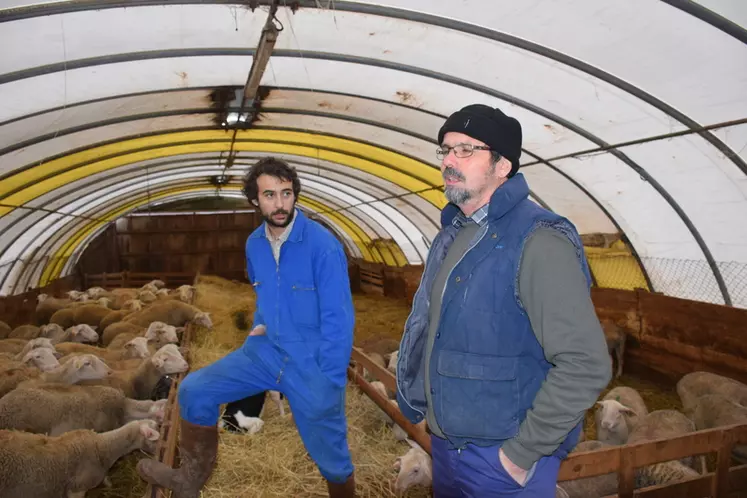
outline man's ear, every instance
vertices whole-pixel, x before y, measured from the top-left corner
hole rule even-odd
[[[252,204],[256,206],[258,206],[258,201],[255,199],[251,201]]]

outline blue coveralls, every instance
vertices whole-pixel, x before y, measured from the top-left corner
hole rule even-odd
[[[346,373],[352,351],[354,314],[345,253],[340,243],[323,227],[296,210],[292,230],[280,249],[279,265],[275,261],[263,224],[250,235],[246,242],[247,272],[257,297],[253,326],[266,325],[266,335],[247,337],[242,347],[210,365],[188,374],[180,386],[178,396],[182,418],[194,424],[210,426],[217,424],[221,405],[267,390],[281,391],[288,400],[298,431],[308,453],[315,462],[324,478],[331,482],[345,482],[354,470],[347,442],[347,426],[345,414],[345,397]]]

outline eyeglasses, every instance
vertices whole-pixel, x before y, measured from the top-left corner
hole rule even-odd
[[[490,150],[490,146],[478,146],[470,144],[458,144],[453,147],[445,146],[437,147],[436,154],[439,160],[443,160],[453,149],[456,157],[461,158],[466,158],[472,156],[475,150]]]

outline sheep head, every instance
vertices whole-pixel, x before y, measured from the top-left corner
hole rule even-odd
[[[25,364],[31,365],[39,369],[40,371],[45,372],[52,370],[60,366],[57,355],[58,353],[52,349],[44,348],[37,348],[27,352],[22,361]]]
[[[144,337],[137,337],[127,342],[124,346],[125,353],[124,357],[127,359],[131,358],[136,359],[141,359],[148,358],[150,354],[148,347],[148,340]]]
[[[182,355],[178,347],[174,344],[167,344],[159,349],[153,356],[151,360],[152,363],[162,375],[167,375],[181,373],[185,372],[189,369],[189,365]]]
[[[37,296],[37,301],[38,303],[42,303],[44,301],[50,296],[46,295],[48,294],[42,293]]]
[[[151,303],[157,300],[157,298],[153,291],[147,290],[143,291],[139,291],[137,295],[137,297],[141,302],[146,303],[146,304]]]
[[[137,299],[131,299],[124,302],[121,308],[122,310],[131,312],[138,311],[142,310],[143,306],[143,302]]]
[[[106,363],[100,358],[92,354],[83,354],[72,359],[68,364],[72,364],[72,368],[76,371],[76,376],[78,380],[96,380],[104,378],[111,375],[112,371]]]
[[[412,441],[406,440],[412,447],[406,454],[396,459],[393,467],[398,473],[395,483],[395,490],[398,494],[402,494],[406,490],[414,486],[430,486],[432,483],[432,472],[430,456],[418,445]]]
[[[203,327],[208,329],[212,329],[213,325],[208,312],[197,312],[194,317],[192,321],[195,324]]]
[[[99,335],[96,331],[97,326],[92,326],[85,324],[79,324],[71,327],[71,342],[88,343],[96,343],[99,339]]]
[[[45,338],[50,338],[64,333],[64,329],[58,324],[54,323],[52,324],[48,324],[40,326],[40,337]]]

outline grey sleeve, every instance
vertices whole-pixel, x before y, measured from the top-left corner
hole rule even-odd
[[[550,454],[557,449],[569,432],[584,416],[586,410],[593,406],[601,392],[611,380],[612,366],[607,350],[604,334],[594,308],[582,270],[577,260],[574,247],[567,238],[553,229],[538,229],[525,245],[519,276],[519,294],[537,339],[544,350],[544,356],[552,365],[544,382],[520,427],[518,435],[504,444],[503,449],[507,457],[521,468],[528,469],[541,457]]]

